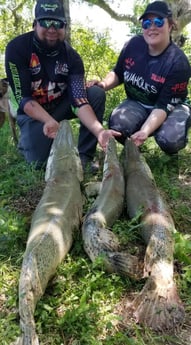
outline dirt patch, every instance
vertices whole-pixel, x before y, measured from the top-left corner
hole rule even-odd
[[[23,195],[16,198],[12,197],[14,198],[9,199],[9,208],[19,213],[20,214],[26,215],[30,215],[35,209],[43,193],[44,187],[45,187],[45,183],[43,183],[41,184],[35,187],[35,188],[28,191],[24,194]]]

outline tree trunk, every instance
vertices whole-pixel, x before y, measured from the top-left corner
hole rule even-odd
[[[64,7],[65,13],[67,24],[66,39],[70,44],[71,40],[71,24],[70,11],[69,0],[61,0],[63,1],[63,5]]]

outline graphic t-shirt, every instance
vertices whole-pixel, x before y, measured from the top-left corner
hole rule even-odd
[[[5,63],[6,61],[6,73],[15,97],[19,107],[18,113],[23,113],[24,106],[30,99],[34,99],[46,109],[57,104],[67,96],[74,107],[79,107],[88,103],[84,80],[84,66],[80,55],[66,42],[61,43],[58,50],[52,51],[47,51],[40,49],[40,45],[33,30],[15,38],[7,45]]]
[[[169,45],[163,53],[157,56],[151,56],[148,51],[148,47],[142,35],[137,35],[125,44],[120,54],[116,65],[114,71],[118,76],[120,83],[124,83],[124,85],[127,97],[133,100],[138,101],[148,108],[152,107],[162,109],[168,112],[177,104],[184,102],[188,93],[187,89],[188,81],[191,75],[191,68],[188,59],[182,50],[172,42]]]

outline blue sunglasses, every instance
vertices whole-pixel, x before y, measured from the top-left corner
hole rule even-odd
[[[61,21],[57,20],[47,19],[39,19],[38,21],[41,27],[48,29],[52,26],[56,29],[61,29],[65,27],[66,26],[66,22]]]
[[[155,26],[159,28],[163,27],[165,20],[164,22],[164,18],[156,18],[158,17],[151,19],[146,19],[142,21],[142,28],[146,30],[147,29],[148,29],[152,26],[153,22]]]

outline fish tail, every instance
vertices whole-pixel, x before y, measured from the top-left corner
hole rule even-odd
[[[82,229],[82,235],[84,248],[86,252],[92,261],[93,261],[99,256],[104,254],[109,251],[114,251],[118,250],[119,246],[119,243],[116,235],[111,231],[105,228],[103,224],[104,224],[104,218],[103,218],[101,223],[100,219],[96,219],[96,212],[94,216],[92,213],[89,217],[87,216],[83,224]]]
[[[143,277],[143,264],[139,261],[137,257],[127,253],[127,252],[120,251],[120,247],[118,239],[116,235],[111,231],[98,224],[98,222],[94,219],[86,219],[83,225],[82,229],[82,233],[85,251],[93,262],[100,257],[103,259],[103,263],[107,271],[111,273],[115,273],[123,275],[128,276],[134,279],[139,279]]]
[[[106,267],[109,272],[113,273],[117,273],[131,278],[137,280],[141,279],[143,276],[143,263],[140,262],[137,256],[132,255],[126,252],[108,252],[107,254],[106,252],[105,263]]]
[[[41,287],[39,291],[40,284],[36,282],[38,280],[34,275],[34,267],[31,269],[23,262],[19,284],[19,304],[20,326],[22,334],[17,340],[16,345],[38,345],[39,343],[35,328],[34,312],[36,305],[37,301],[39,300],[43,293]]]
[[[131,306],[133,313],[134,317],[139,324],[143,324],[151,328],[156,331],[160,332],[169,331],[175,331],[182,325],[184,321],[185,313],[183,305],[178,295],[176,286],[172,280],[166,281],[166,284],[158,284],[156,279],[152,276],[147,279],[147,280],[145,285],[139,295],[136,297]]]

